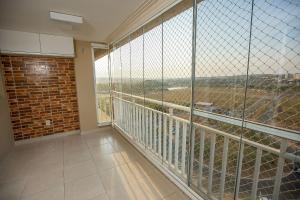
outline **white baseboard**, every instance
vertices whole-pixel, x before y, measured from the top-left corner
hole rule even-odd
[[[52,135],[42,136],[34,138],[27,139],[18,141],[15,141],[14,144],[16,146],[24,144],[28,144],[40,141],[50,140],[52,139],[59,138],[67,136],[72,135],[80,134],[80,130],[75,130],[73,131],[58,133]]]
[[[80,132],[81,135],[87,134],[96,133],[100,131],[100,128],[97,128],[95,129],[83,131]]]
[[[82,131],[81,130],[81,135],[89,134],[96,133],[100,133],[100,132],[105,130],[106,129],[111,129],[111,125],[109,124],[108,124],[104,126],[99,126],[98,128],[90,130]]]

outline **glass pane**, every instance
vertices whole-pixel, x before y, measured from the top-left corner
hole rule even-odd
[[[122,87],[121,66],[121,53],[120,48],[115,48],[112,53],[111,59],[112,67],[112,89],[113,91],[122,92]]]
[[[130,41],[131,53],[131,79],[132,95],[137,96],[144,97],[143,77],[143,34],[142,30],[138,30],[133,34],[131,35],[135,38],[134,39]],[[135,102],[141,104],[145,103],[144,102],[144,101],[140,99],[136,99]]]
[[[111,112],[110,97],[110,91],[109,76],[108,55],[105,55],[95,61],[95,69],[96,89],[97,113],[98,119],[97,119],[99,124],[106,122],[110,122],[111,118],[110,117]]]
[[[158,25],[144,34],[144,81],[145,93],[145,97],[162,101],[162,26]],[[161,108],[153,106],[155,105],[150,104],[146,106],[154,107],[154,109],[161,109]]]
[[[165,145],[167,150],[173,152],[163,156],[164,164],[180,178],[185,182],[187,182],[187,171],[188,148],[189,150],[188,144],[190,132],[190,125],[188,121],[190,117],[190,109],[189,109],[191,102],[191,69],[192,47],[192,24],[193,16],[192,1],[182,1],[182,2],[163,15],[164,22],[163,23],[163,99],[164,103],[168,103],[185,106],[186,110],[179,109],[175,109],[168,107],[164,104],[164,108],[163,111],[168,114],[162,121],[166,128],[163,132],[162,138],[166,140]],[[174,116],[179,117],[179,120],[173,118]]]
[[[130,40],[126,39],[125,40],[126,43],[120,47],[120,53],[121,57],[120,60],[122,69],[122,92],[127,94],[130,95],[131,95],[131,80],[130,82],[131,74],[130,57],[130,44],[127,42]],[[130,98],[127,96],[122,97],[126,99]]]
[[[194,145],[194,154],[192,180],[193,188],[202,195],[207,196],[212,199],[233,199],[237,169],[238,153],[240,149],[240,142],[242,131],[242,121],[245,90],[245,86],[247,75],[247,65],[251,11],[251,0],[239,1],[241,0],[221,1],[208,0],[199,2],[197,6],[196,60],[194,98],[194,104],[195,110],[193,119],[195,131]]]
[[[164,22],[163,27],[163,60],[164,64],[163,69],[163,81],[164,91],[163,93],[164,101],[186,106],[190,107],[191,88],[190,90],[191,80],[191,69],[192,47],[192,23],[193,15],[192,8],[189,8],[176,16]]]
[[[245,144],[242,166],[241,181],[239,187],[239,199],[298,199],[300,195],[299,161],[300,142],[300,125],[299,121],[300,117],[300,86],[299,81],[300,67],[300,2],[292,0],[280,0],[275,1],[255,1],[253,11],[253,19],[250,62],[245,114],[245,118],[248,123],[243,137]],[[296,159],[288,157],[286,153],[289,153],[294,156],[298,155]],[[263,149],[255,147],[253,145],[260,145]],[[280,157],[280,152],[286,156]]]

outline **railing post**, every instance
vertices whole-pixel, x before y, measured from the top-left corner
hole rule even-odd
[[[147,109],[145,111],[146,118],[145,123],[145,130],[146,128],[145,133],[145,147],[147,148],[149,141],[148,142],[149,138],[149,116],[148,115],[149,113]]]
[[[164,129],[163,134],[163,160],[166,161],[167,155],[167,134],[168,136],[167,127],[167,115],[164,115],[163,118],[164,118],[163,123],[163,131]]]
[[[150,141],[150,146],[149,144],[150,148],[151,149],[152,149],[152,145],[153,133],[153,122],[152,118],[153,120],[152,113],[153,113],[151,109],[150,112],[150,134],[149,135],[150,139],[149,137]]]
[[[173,131],[173,117],[172,119],[173,113],[173,108],[169,108],[169,113],[170,117],[169,122],[169,141],[168,156],[168,162],[170,167],[172,164],[172,152],[173,148],[172,147]]]
[[[208,186],[208,196],[211,196],[212,194],[212,186],[213,176],[214,164],[215,150],[216,138],[216,134],[214,133],[211,134],[210,152],[209,169]]]
[[[285,160],[284,155],[285,154],[287,149],[288,143],[286,139],[282,139],[281,141],[280,152],[278,160],[277,170],[276,175],[274,189],[273,194],[273,198],[274,200],[278,200],[279,198],[280,188],[283,171],[284,165]]]
[[[254,170],[253,181],[251,195],[251,199],[253,200],[257,199],[257,190],[259,178],[260,169],[262,154],[262,150],[261,148],[257,148],[256,157],[255,167]]]
[[[244,143],[243,141],[239,141],[241,142],[240,147],[239,153],[238,156],[238,164],[237,173],[236,182],[234,194],[235,199],[238,199],[239,191],[240,187],[240,183],[242,168],[243,159],[244,155]]]
[[[175,128],[176,126],[175,135],[175,160],[174,164],[175,162],[175,168],[177,174],[178,171],[178,162],[179,146],[179,132],[180,126],[179,121],[176,120],[176,124]]]
[[[162,139],[161,136],[162,138],[162,114],[158,114],[158,151],[160,158],[162,155],[162,150],[161,146],[162,142],[161,143]]]
[[[156,112],[152,113],[154,114],[154,129],[153,134],[154,140],[153,144],[154,142],[153,146],[153,149],[156,154],[157,152],[157,113]]]
[[[199,189],[201,189],[202,185],[202,181],[203,167],[204,152],[205,146],[205,131],[202,127],[200,130],[200,142],[199,159],[199,171],[198,180],[197,184]]]
[[[221,178],[220,191],[221,189],[220,195],[220,199],[222,200],[224,197],[225,185],[226,175],[227,165],[228,151],[229,139],[230,138],[226,137],[224,139],[223,149],[222,160],[222,171]]]
[[[185,123],[183,123],[182,139],[182,148],[181,163],[182,163],[181,168],[182,177],[185,178],[186,172],[185,173],[186,169],[186,142],[187,128],[187,124]]]

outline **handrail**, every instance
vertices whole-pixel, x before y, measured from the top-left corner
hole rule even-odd
[[[284,138],[300,142],[300,133],[299,131],[289,130],[278,127],[273,127],[269,125],[251,121],[245,119],[244,124],[245,128],[265,133],[283,138]],[[238,126],[242,126],[242,120],[237,118],[230,117],[223,115],[205,111],[201,110],[194,110],[193,113],[194,115],[211,119],[229,124]],[[185,106],[180,105],[168,102],[163,102],[159,100],[152,99],[120,92],[114,91],[111,93],[127,96],[132,98],[146,101],[152,103],[165,106],[171,108],[187,112],[190,112],[190,108]]]
[[[278,155],[280,155],[280,150],[254,141],[244,138],[243,143],[256,148]],[[193,123],[194,125],[207,131],[213,133],[223,136],[236,141],[240,141],[240,137],[225,132],[220,130],[196,123]],[[188,120],[165,113],[148,107],[144,109],[150,110],[153,112],[155,112],[168,117],[188,124],[189,122]],[[295,161],[300,162],[300,156],[291,153],[285,152],[283,155],[284,158]],[[118,97],[114,97],[114,98],[122,101],[129,104],[136,104],[134,105],[140,107],[144,108],[143,106],[135,103]]]

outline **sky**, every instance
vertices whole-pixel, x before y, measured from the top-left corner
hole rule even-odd
[[[251,4],[250,0],[206,0],[199,3],[197,7],[196,55],[196,77],[228,76],[239,75],[245,75],[247,72],[247,66],[250,32]],[[143,78],[143,60],[144,64],[145,79],[161,79],[162,72],[165,78],[189,78],[191,69],[192,47],[192,9],[188,9],[182,13],[158,26],[141,36],[115,50],[112,55],[112,74],[117,80],[121,75],[125,78],[130,78],[130,64],[132,78]],[[250,48],[250,57],[249,74],[273,74],[300,73],[300,0],[255,0],[254,4],[252,30],[252,38]],[[108,77],[107,64],[107,56],[100,60],[96,61],[96,77]],[[144,40],[144,50],[143,47],[143,38]],[[144,51],[144,61],[143,58],[143,49]]]

